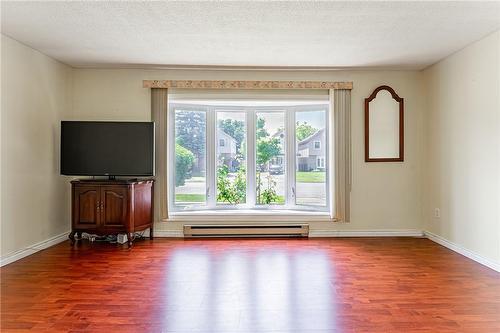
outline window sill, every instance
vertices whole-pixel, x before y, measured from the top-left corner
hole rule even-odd
[[[202,210],[198,211],[170,212],[169,217],[165,222],[185,222],[190,221],[225,222],[333,222],[336,220],[327,212],[307,211],[285,210]]]

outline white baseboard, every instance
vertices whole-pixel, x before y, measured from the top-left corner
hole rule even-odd
[[[55,245],[60,243],[68,239],[69,231],[63,233],[32,245],[20,250],[3,255],[0,260],[0,267],[21,259],[37,252]]]
[[[424,233],[420,230],[416,230],[412,229],[408,230],[358,230],[354,231],[334,230],[313,230],[315,229],[309,231],[309,237],[423,237]]]
[[[450,241],[440,236],[428,231],[424,231],[425,236],[432,241],[441,245],[466,257],[477,262],[498,272],[500,272],[500,264],[494,262],[461,246]]]

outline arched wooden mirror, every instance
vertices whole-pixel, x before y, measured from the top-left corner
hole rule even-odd
[[[368,98],[365,98],[365,162],[400,162],[404,161],[404,99],[399,97],[395,91],[390,87],[385,85],[377,87]]]

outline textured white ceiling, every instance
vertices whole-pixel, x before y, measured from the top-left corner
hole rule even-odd
[[[1,27],[3,33],[63,62],[76,67],[144,66],[153,65],[274,66],[361,67],[405,68],[418,69],[423,68],[500,28],[500,2],[11,2],[1,1]]]

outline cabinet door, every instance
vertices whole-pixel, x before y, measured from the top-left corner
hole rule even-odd
[[[96,186],[78,186],[73,189],[74,193],[73,222],[74,228],[96,229],[100,221],[100,210],[99,206],[100,198],[100,188]]]
[[[145,184],[139,184],[134,186],[133,196],[133,200],[134,205],[133,212],[134,227],[140,229],[147,227],[152,223],[152,204],[153,200],[152,195],[152,183],[147,183]]]
[[[127,187],[111,186],[103,186],[101,190],[101,202],[102,206],[101,217],[101,227],[108,228],[123,228],[127,226],[127,202],[128,204],[127,195],[128,191]]]

